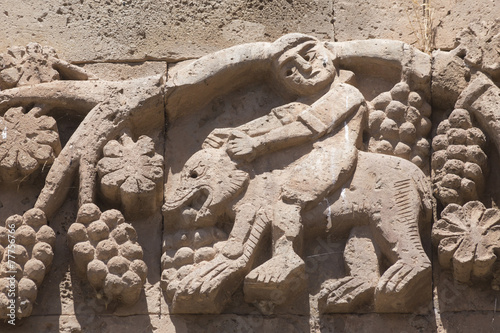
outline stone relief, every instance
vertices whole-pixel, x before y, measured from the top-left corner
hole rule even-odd
[[[497,172],[491,161],[498,161],[500,145],[500,87],[500,62],[485,39],[499,42],[497,28],[484,25],[472,26],[460,36],[457,49],[427,55],[402,42],[385,40],[322,42],[308,35],[288,34],[272,43],[243,44],[174,66],[166,75],[119,81],[104,81],[78,67],[58,59],[53,49],[32,43],[25,48],[12,48],[0,56],[0,181],[15,184],[44,180],[33,207],[20,215],[11,215],[0,225],[0,318],[8,319],[11,289],[15,291],[16,318],[29,316],[54,258],[56,235],[50,222],[76,186],[78,209],[64,237],[80,280],[91,287],[98,302],[131,306],[138,303],[150,278],[144,247],[149,240],[137,236],[142,219],[162,214],[161,277],[157,277],[171,314],[219,314],[230,305],[251,307],[266,315],[291,311],[289,306],[304,303],[321,313],[373,312],[380,313],[407,313],[425,311],[433,301],[433,259],[458,282],[472,287],[487,282],[495,291],[500,288],[499,254]],[[308,263],[316,256],[326,257],[316,271]],[[72,130],[62,129],[64,113],[75,123]],[[331,247],[340,248],[340,262],[333,257]],[[326,242],[330,250],[317,250]]]

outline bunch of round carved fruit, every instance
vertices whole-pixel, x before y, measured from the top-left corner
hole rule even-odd
[[[22,215],[14,215],[5,220],[5,226],[0,226],[0,268],[0,319],[7,319],[9,314],[21,319],[31,314],[38,290],[52,262],[54,254],[53,250],[56,238],[55,232],[48,226],[44,212],[34,207]]]
[[[69,245],[73,252],[74,261],[78,271],[87,278],[89,282],[99,295],[104,297],[107,302],[118,301],[129,305],[134,304],[138,300],[147,276],[147,267],[143,259],[143,250],[137,242],[137,235],[135,230],[130,224],[126,223],[122,214],[117,210],[108,210],[102,213],[95,204],[83,204],[79,210],[76,221],[68,230],[68,239]]]
[[[426,138],[431,129],[431,120],[428,118],[431,114],[431,107],[422,97],[419,93],[410,90],[408,84],[404,82],[400,82],[393,87],[389,92],[384,92],[371,101],[374,108],[369,115],[369,126],[370,138],[367,151],[397,156],[409,160],[424,170],[427,166],[426,161],[430,151],[430,146],[429,142]]]
[[[484,187],[484,175],[487,169],[487,156],[483,150],[486,144],[486,135],[478,128],[473,126],[470,114],[466,109],[455,109],[448,118],[440,123],[437,129],[437,134],[434,138],[432,144],[433,150],[431,166],[432,168],[432,177],[436,194],[440,201],[445,205],[452,203],[461,205],[468,201],[477,200]]]
[[[206,227],[187,231],[181,230],[164,238],[163,254],[161,259],[162,269],[162,288],[167,292],[167,296],[172,298],[178,283],[193,270],[198,263],[212,260],[218,252],[218,245],[222,245],[228,237],[226,233],[217,227]]]

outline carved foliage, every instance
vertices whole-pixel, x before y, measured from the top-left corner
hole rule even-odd
[[[463,207],[455,204],[448,205],[442,213],[441,219],[434,225],[432,235],[434,243],[438,246],[438,255],[441,266],[445,268],[453,268],[453,275],[456,280],[460,282],[469,282],[473,277],[482,278],[492,274],[493,265],[497,259],[495,252],[500,248],[499,240],[500,238],[500,211],[495,208],[486,209],[484,205],[478,201],[471,201],[464,205]]]
[[[25,109],[21,107],[9,109],[0,120],[0,179],[3,181],[9,181],[22,180],[34,172],[41,166],[46,164],[50,165],[61,150],[61,144],[59,138],[56,121],[52,117],[46,116],[36,116],[37,108],[33,108],[29,113],[24,113]]]
[[[8,49],[6,53],[0,54],[0,90],[8,89],[18,86],[30,85],[58,80],[63,78],[81,80],[87,79],[91,76],[82,69],[76,66],[59,59],[53,47],[43,46],[37,43],[30,43],[25,47],[12,47]]]
[[[143,135],[135,142],[127,135],[123,135],[119,141],[115,140],[110,141],[104,146],[103,153],[104,157],[98,163],[97,168],[100,181],[100,188],[103,195],[107,200],[114,204],[122,206],[126,216],[133,216],[139,214],[151,214],[155,212],[160,205],[163,194],[163,157],[155,152],[153,139]]]

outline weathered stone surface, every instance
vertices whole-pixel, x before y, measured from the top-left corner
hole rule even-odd
[[[325,39],[333,39],[333,10],[331,1],[324,0],[316,1],[246,1],[240,0],[227,2],[219,0],[158,2],[150,0],[143,1],[111,0],[102,2],[74,0],[68,1],[55,1],[35,4],[8,0],[3,2],[1,17],[1,29],[8,38],[1,40],[0,50],[13,45],[23,45],[33,40],[43,44],[49,44],[56,49],[63,58],[73,62],[162,59],[173,61],[196,57],[243,42],[268,41],[275,39],[284,33],[298,31],[312,34]]]
[[[160,75],[164,75],[167,70],[167,62],[161,61],[144,61],[146,62],[128,63],[88,63],[80,65],[84,70],[95,75],[97,77],[103,80],[115,81],[132,79],[142,77]]]
[[[461,33],[464,28],[468,26],[471,22],[476,21],[494,22],[500,15],[500,5],[495,1],[475,2],[451,0],[443,1],[431,1],[431,4],[434,9],[434,25],[436,29],[435,36],[435,47],[439,49],[448,50],[455,48],[457,45],[455,37]]]
[[[400,1],[388,2],[379,0],[370,2],[369,6],[360,0],[354,1],[333,1],[335,20],[335,37],[338,41],[342,41],[362,39],[371,39],[375,38],[386,39],[402,40],[412,44],[417,43],[409,20],[408,15],[414,15],[412,11],[413,7],[411,1]],[[386,17],[391,17],[390,21],[383,19]]]
[[[342,330],[443,331],[453,329],[453,311],[495,311],[500,281],[498,232],[500,193],[498,119],[499,95],[495,24],[480,23],[461,33],[459,46],[450,52],[422,53],[406,43],[387,40],[323,42],[304,34],[287,34],[277,40],[240,45],[177,64],[155,61],[139,65],[86,64],[83,69],[58,59],[52,49],[35,46],[11,48],[9,57],[2,57],[0,103],[1,118],[17,117],[7,131],[40,121],[51,122],[50,157],[27,169],[1,163],[0,220],[15,225],[14,293],[18,311],[14,315],[18,327],[6,326],[9,332],[37,328],[41,331],[111,331],[142,325],[149,332],[200,331],[333,331]],[[221,33],[232,43],[240,43],[251,29],[255,38],[267,32],[259,23],[236,19]],[[9,280],[3,275],[0,288],[1,315],[9,320]],[[22,142],[45,133],[29,129],[24,140],[5,146],[5,156],[18,156]],[[8,263],[8,232],[0,230],[0,256]],[[259,2],[257,9],[263,13],[278,2]],[[29,182],[8,183],[20,175],[31,174]],[[124,11],[148,4],[123,2]],[[80,2],[63,6],[81,9],[91,4]],[[330,3],[315,2],[306,6],[325,6]],[[3,265],[0,274],[10,274]]]

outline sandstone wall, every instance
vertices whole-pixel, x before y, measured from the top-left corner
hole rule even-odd
[[[0,55],[14,45],[24,46],[31,42],[53,47],[60,58],[78,66],[102,80],[118,81],[160,75],[155,84],[144,81],[144,96],[165,82],[184,83],[176,77],[196,59],[219,50],[244,43],[272,42],[287,33],[301,32],[325,41],[347,42],[355,40],[378,39],[398,40],[421,48],[422,37],[417,26],[425,20],[420,8],[411,0],[311,0],[52,0],[48,1],[0,0]],[[61,209],[48,221],[55,233],[54,261],[38,293],[31,317],[16,321],[16,326],[0,323],[1,332],[216,332],[441,332],[500,331],[500,318],[497,313],[498,284],[493,292],[489,284],[458,283],[452,272],[440,267],[436,248],[431,245],[431,229],[423,231],[423,247],[433,263],[432,278],[432,301],[410,313],[378,313],[369,307],[345,313],[319,314],[305,293],[298,296],[299,300],[277,310],[273,315],[264,315],[249,303],[245,303],[242,289],[235,292],[220,315],[172,314],[167,292],[160,287],[164,265],[166,219],[158,209],[148,217],[134,216],[130,218],[143,252],[143,259],[148,268],[147,280],[133,306],[108,306],[96,299],[93,288],[79,275],[66,234],[72,225],[81,218],[77,213],[81,200],[77,189],[80,184],[76,181],[65,185],[70,188]],[[163,100],[148,101],[151,121],[136,117],[132,121],[139,129],[129,136],[144,132],[153,140],[151,151],[163,154],[170,171],[165,170],[165,184],[176,185],[176,176],[188,158],[199,149],[203,140],[213,129],[214,118],[218,127],[234,127],[259,116],[262,108],[274,108],[283,101],[250,79],[250,88],[233,91],[196,109],[199,113],[176,119],[174,115],[165,121]],[[408,64],[412,71],[429,74],[409,78],[412,94],[414,87],[433,108],[432,125],[423,136],[436,136],[438,125],[450,115],[461,92],[478,71],[489,73],[498,86],[500,79],[498,68],[487,69],[468,48],[466,60],[462,54],[437,51],[429,58],[414,51]],[[476,20],[493,21],[500,17],[500,1],[445,0],[430,2],[432,25],[432,49],[451,50],[458,46],[457,34]],[[31,178],[31,182],[0,184],[0,222],[12,215],[25,213],[39,201],[43,180]],[[376,96],[388,91],[399,81],[401,68],[377,72],[382,78],[369,78],[370,66],[357,61],[345,63],[345,81],[351,83],[348,71],[354,70],[362,95],[376,106]],[[342,254],[345,245],[337,240],[326,245],[322,239],[307,246],[306,272],[315,278],[326,257],[337,265],[328,274],[334,276],[345,270]],[[84,117],[80,114],[67,114],[62,107],[54,117],[57,121],[62,145],[66,144]],[[121,95],[142,86],[142,83],[115,90],[108,96],[116,98],[116,104],[108,103],[109,110],[147,102],[122,99]],[[499,161],[493,129],[481,147],[488,156],[490,169]],[[496,188],[500,181],[493,168],[490,184],[483,185],[490,201],[489,207],[498,207],[500,197]],[[478,47],[489,43],[487,29],[476,26],[482,40]],[[190,107],[189,100],[198,98],[197,91],[183,100]],[[271,252],[270,245],[260,254],[265,257]],[[427,176],[436,171],[429,166],[424,171]],[[117,144],[128,146],[134,144],[124,139]],[[269,167],[264,160],[258,167],[263,170]],[[319,289],[319,279],[309,287]],[[473,107],[462,100],[464,110]],[[342,44],[347,54],[351,44]],[[465,48],[475,44],[464,41]],[[493,54],[493,65],[499,61]],[[499,280],[498,269],[493,278]],[[94,91],[90,89],[85,93],[90,96]],[[106,202],[102,207],[114,207]],[[438,212],[444,208],[439,202]]]
[[[4,36],[0,42],[0,49],[35,41],[43,45],[52,45],[63,59],[76,63],[97,62],[141,62],[147,60],[163,60],[171,62],[196,57],[237,44],[259,41],[272,41],[285,33],[300,32],[313,35],[324,40],[343,41],[372,38],[396,39],[418,46],[418,22],[423,20],[421,13],[414,5],[413,0],[382,1],[298,0],[236,0],[232,1],[210,0],[179,0],[163,1],[141,0],[137,1],[125,0],[90,1],[85,0],[33,1],[2,0],[0,26]],[[500,7],[497,1],[487,0],[479,2],[460,0],[430,1],[436,49],[453,49],[456,34],[473,20],[493,20],[499,17]]]

